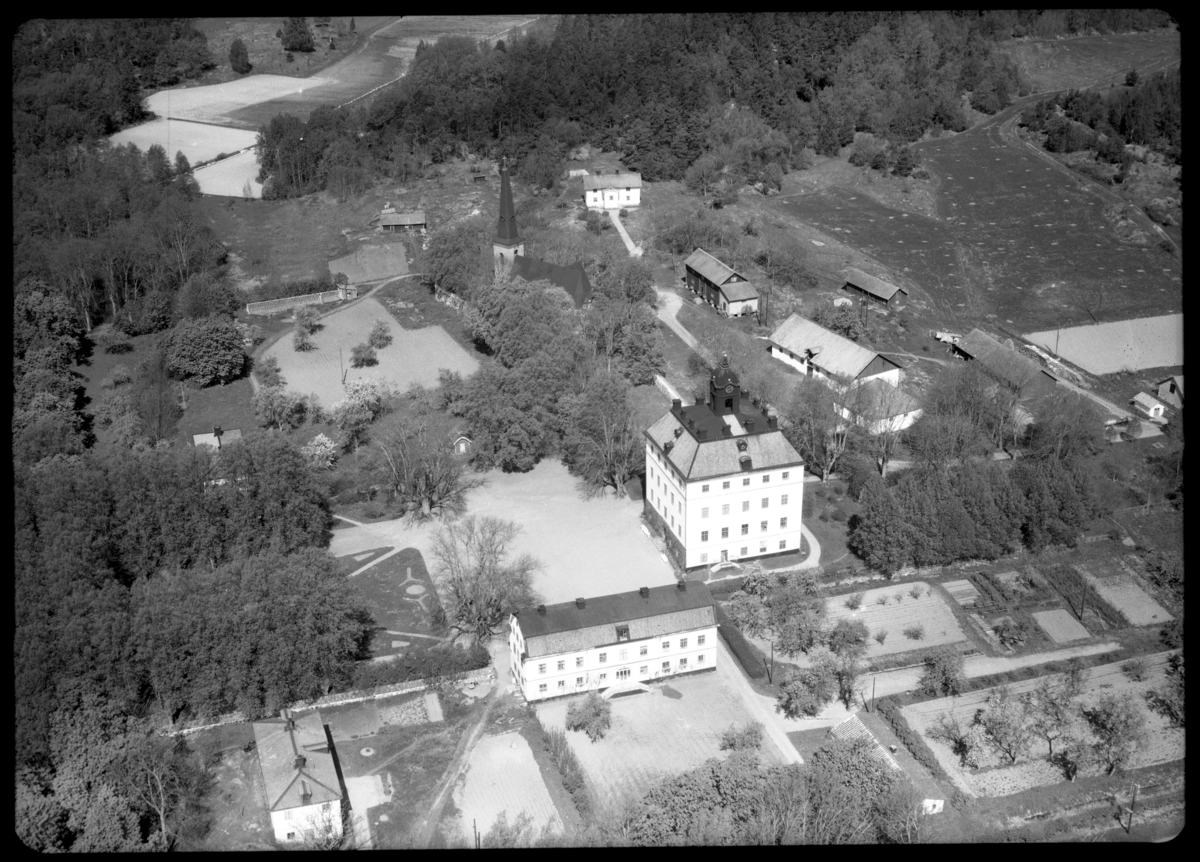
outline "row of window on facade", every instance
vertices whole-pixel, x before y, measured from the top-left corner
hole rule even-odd
[[[629,679],[631,675],[631,669],[626,668],[616,671],[615,677],[618,682]],[[686,672],[689,667],[687,656],[678,659],[677,672]],[[649,665],[639,666],[638,674],[641,679],[649,676]],[[577,676],[574,688],[581,688],[585,687],[586,676]],[[603,672],[596,677],[598,685],[603,686],[607,683],[607,673]],[[661,673],[672,673],[670,660],[662,662]],[[697,666],[706,664],[706,655],[702,653],[696,657]],[[557,683],[557,690],[565,692],[567,680],[560,679]],[[548,693],[548,683],[540,683],[538,689],[539,693]],[[704,640],[702,635],[699,640]]]
[[[767,553],[767,542],[764,541],[759,543],[758,553],[763,554]],[[700,553],[700,564],[706,564],[710,561],[708,553]],[[739,551],[739,556],[742,557],[748,556],[749,552],[748,546],[742,546]],[[787,549],[787,540],[780,540],[778,544],[778,549],[782,551]],[[722,556],[721,562],[726,561],[726,557]],[[728,552],[722,551],[723,556]]]
[[[641,644],[639,648],[638,656],[643,657],[648,655],[649,644]],[[584,667],[585,660],[583,656],[575,656],[575,665],[576,669]],[[557,672],[565,671],[567,663],[565,659],[557,660]],[[621,649],[618,654],[618,661],[625,661],[628,657],[628,649]],[[599,663],[608,663],[608,652],[601,652],[598,657]],[[538,666],[538,673],[542,675],[546,674],[548,665],[541,662]],[[706,641],[706,635],[698,635],[696,641],[698,646],[704,646]],[[663,651],[670,651],[670,640],[663,640],[660,645]],[[680,638],[679,648],[685,650],[688,646],[688,638]]]
[[[767,532],[769,527],[769,522],[765,520],[760,522],[760,532]],[[729,528],[724,526],[721,530],[721,539],[729,539]],[[703,530],[700,537],[701,542],[707,542],[709,539],[709,531]],[[748,535],[749,531],[749,524],[742,524],[740,535]],[[786,529],[788,519],[785,517],[780,519],[779,529]]]
[[[661,496],[651,491],[650,496],[651,502],[660,507],[665,502]],[[676,506],[676,511],[681,513],[681,501],[677,502],[674,497],[673,493],[668,492],[670,503]],[[710,511],[709,507],[702,507],[700,511],[700,517],[704,519],[709,517]],[[726,516],[730,514],[730,504],[722,504],[721,516]],[[741,512],[750,512],[750,501],[746,500],[742,502]],[[789,501],[789,495],[785,494],[780,496],[780,506],[786,506]],[[769,498],[763,497],[760,508],[769,508]],[[786,518],[784,518],[781,527],[786,527]],[[743,525],[743,534],[745,534],[745,525]]]

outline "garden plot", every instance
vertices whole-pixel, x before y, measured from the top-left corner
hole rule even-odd
[[[1087,565],[1074,565],[1075,569],[1082,574],[1098,593],[1134,625],[1154,625],[1171,621],[1174,617],[1139,586],[1132,571],[1123,560],[1090,561]]]
[[[971,692],[957,697],[941,698],[903,707],[902,712],[912,727],[921,732],[943,768],[959,787],[972,795],[989,797],[1010,795],[1033,787],[1060,783],[1065,780],[1061,770],[1045,760],[1047,749],[1039,739],[1015,764],[1006,765],[990,750],[981,756],[979,769],[964,768],[946,743],[930,737],[929,729],[935,726],[941,713],[949,713],[965,724],[971,722],[977,710],[983,708],[994,687]],[[1164,672],[1170,652],[1143,657],[1147,666],[1143,682],[1132,681],[1121,668],[1121,663],[1106,664],[1087,670],[1084,693],[1079,701],[1085,706],[1093,703],[1101,691],[1129,692],[1141,701],[1150,690],[1166,685]],[[1138,768],[1177,760],[1185,756],[1185,729],[1171,727],[1169,721],[1156,713],[1147,710],[1147,740],[1133,756],[1128,768]],[[1063,675],[1055,674],[1010,684],[1009,688],[1018,695],[1033,691],[1043,678],[1061,684]],[[1100,767],[1093,766],[1088,774],[1099,774]]]
[[[182,151],[192,165],[212,160],[222,153],[236,153],[256,144],[257,134],[252,131],[228,128],[202,123],[160,118],[121,131],[111,136],[110,141],[116,146],[132,143],[144,153],[151,145],[158,144],[163,147],[169,159],[173,164],[176,152]]]
[[[330,274],[342,273],[346,275],[350,284],[356,284],[404,275],[408,272],[405,245],[400,242],[362,246],[349,254],[328,262]]]
[[[533,828],[539,832],[548,823],[553,833],[562,834],[562,821],[545,784],[528,742],[517,731],[482,739],[471,752],[466,771],[453,792],[453,801],[459,812],[458,833],[468,840],[472,839],[472,823],[482,835],[490,830],[502,812],[507,813],[507,820],[510,825],[523,813],[530,817]]]
[[[600,800],[615,800],[624,795],[638,799],[659,781],[701,765],[707,759],[724,756],[720,749],[720,735],[733,724],[743,724],[753,719],[742,702],[715,673],[672,679],[664,686],[653,686],[651,693],[612,699],[612,726],[603,739],[593,744],[582,731],[565,731],[592,788]],[[538,718],[544,727],[565,729],[566,710],[574,698],[541,703],[536,706]],[[779,763],[778,749],[766,738],[760,752],[764,760],[771,764]]]
[[[1090,632],[1067,610],[1059,609],[1055,610],[1036,612],[1032,614],[1033,618],[1049,637],[1057,643],[1061,643],[1090,637]]]
[[[233,197],[245,197],[245,187],[248,182],[252,198],[262,199],[262,184],[257,180],[259,166],[256,151],[245,151],[210,165],[205,166],[195,171],[194,176],[203,194]]]
[[[438,325],[417,330],[404,330],[374,298],[364,298],[321,319],[322,328],[311,337],[316,349],[304,352],[294,351],[291,336],[286,334],[265,351],[265,357],[275,357],[289,388],[293,391],[315,395],[326,409],[346,397],[341,375],[344,370],[347,382],[355,380],[375,380],[386,383],[401,393],[414,384],[429,387],[436,387],[439,368],[448,368],[467,377],[477,369],[478,361],[464,350]],[[352,347],[365,342],[372,325],[381,319],[391,327],[394,341],[388,347],[377,350],[378,365],[357,369],[349,366]]]

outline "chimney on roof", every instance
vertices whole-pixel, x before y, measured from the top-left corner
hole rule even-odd
[[[778,430],[778,420],[777,416],[773,415],[769,415],[767,420],[768,424],[768,428],[771,430]]]
[[[302,755],[297,755],[294,761],[294,768],[298,770],[303,769],[306,763],[306,758]]]
[[[649,598],[649,588],[644,586],[639,589],[639,595],[643,598]]]
[[[732,437],[732,432],[731,428],[727,425],[722,425],[721,432],[721,437]]]
[[[686,581],[681,580],[677,582],[677,589],[680,591],[686,591]]]
[[[747,433],[754,433],[754,419],[749,418],[745,418],[744,423]]]
[[[539,604],[537,607],[537,611],[539,615],[545,615],[546,611],[546,606],[543,604]]]
[[[675,439],[681,436],[683,432],[683,427],[676,427],[673,432]],[[689,418],[689,424],[691,421]]]
[[[703,428],[696,430],[697,439],[702,441],[707,440],[708,434],[708,430]]]
[[[578,597],[576,600],[576,604],[577,608],[584,608],[586,603],[584,597]]]
[[[681,410],[681,399],[673,399],[672,402],[672,409],[671,407],[673,413],[679,413]]]
[[[302,802],[306,803],[311,799],[312,795],[306,781],[302,779],[301,782],[301,798]]]
[[[668,440],[663,444],[663,448],[664,454],[669,454],[674,446],[674,441]]]

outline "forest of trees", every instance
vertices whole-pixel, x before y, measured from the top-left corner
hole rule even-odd
[[[528,182],[544,185],[569,148],[586,141],[621,154],[623,162],[649,180],[685,179],[705,196],[737,181],[777,188],[785,172],[800,164],[803,149],[832,155],[863,131],[900,146],[933,131],[966,129],[963,96],[975,110],[995,114],[1024,88],[1015,67],[996,44],[1013,36],[1125,31],[1166,26],[1171,20],[1161,11],[1100,10],[1087,12],[687,14],[561,16],[495,47],[458,36],[420,44],[405,78],[376,97],[368,108],[347,109],[317,118],[312,139],[299,119],[277,120],[263,131],[263,176],[274,176],[274,193],[285,197],[323,188],[331,172],[406,177],[469,151],[512,159]]]

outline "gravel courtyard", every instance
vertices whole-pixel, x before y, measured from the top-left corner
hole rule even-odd
[[[487,484],[468,495],[467,515],[490,516],[515,521],[521,528],[512,550],[514,554],[531,553],[543,563],[542,569],[534,581],[547,604],[674,583],[673,569],[662,560],[652,542],[640,532],[641,503],[609,497],[586,500],[579,495],[575,479],[559,461],[544,461],[528,473],[489,472],[481,475]],[[388,521],[335,530],[329,550],[338,557],[388,545],[417,548],[427,561],[436,580],[436,560],[432,552],[432,537],[438,525],[408,526],[399,521]]]

